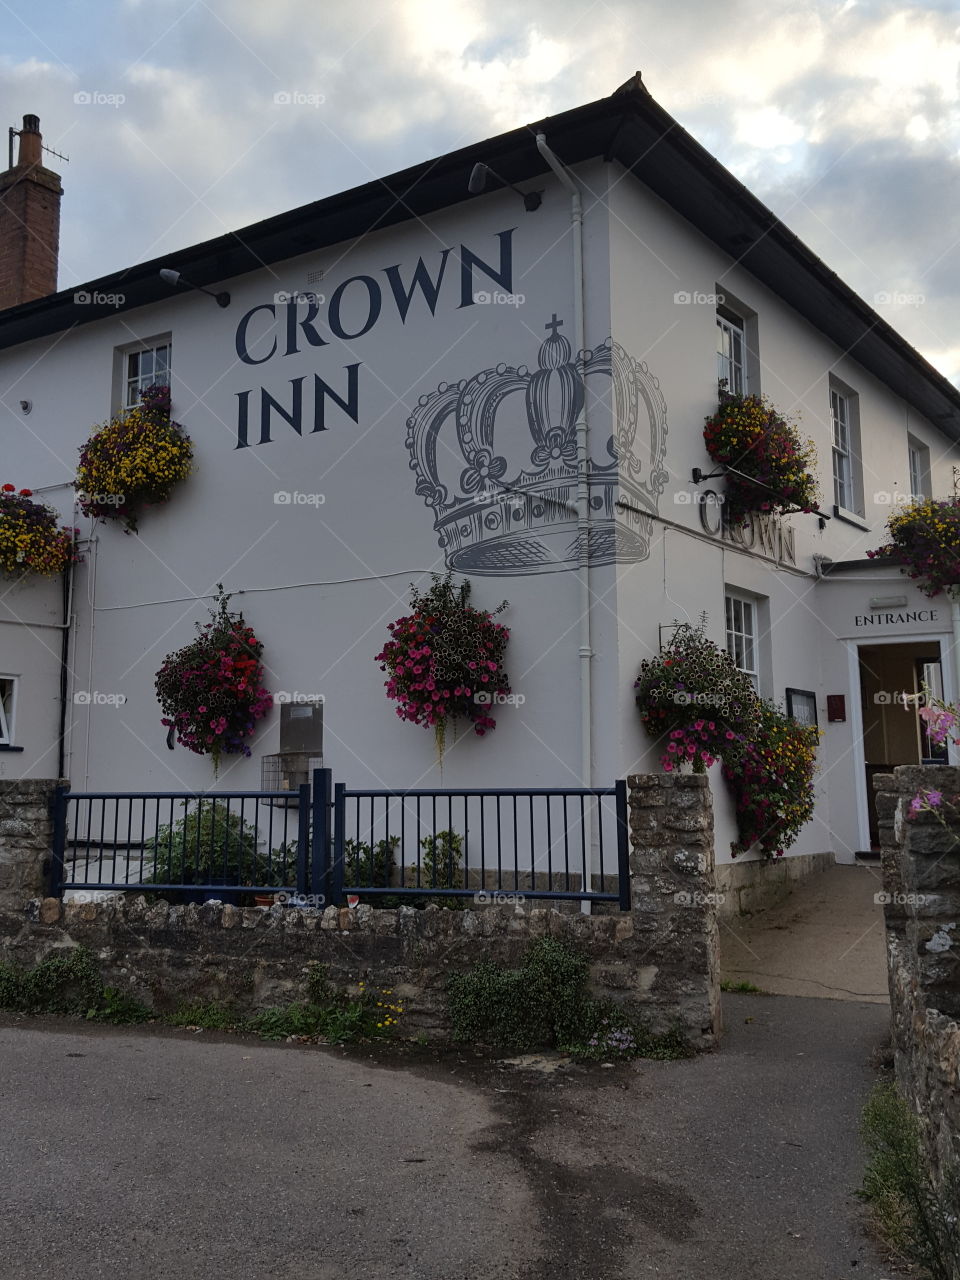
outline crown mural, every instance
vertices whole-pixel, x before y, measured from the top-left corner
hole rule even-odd
[[[559,332],[564,322],[553,315],[539,351],[537,370],[500,364],[454,384],[441,383],[436,392],[422,397],[407,421],[406,442],[418,492],[432,510],[447,568],[478,575],[532,574],[568,570],[579,563],[580,537],[577,525],[577,417],[589,394],[592,450],[587,471],[591,518],[588,553],[591,564],[645,560],[649,554],[653,515],[668,476],[663,467],[667,433],[666,404],[655,377],[611,338],[574,361],[570,342]],[[606,431],[597,427],[606,418]]]

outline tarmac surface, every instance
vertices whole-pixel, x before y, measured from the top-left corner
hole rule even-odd
[[[862,1174],[856,1121],[875,1074],[869,1060],[887,1031],[887,1010],[870,1002],[739,995],[723,997],[727,1030],[723,1051],[691,1060],[588,1067],[548,1061],[548,1070],[424,1052],[384,1059],[200,1033],[102,1028],[52,1019],[8,1020],[0,1028],[0,1280],[45,1276],[61,1280],[125,1279],[440,1280],[634,1280],[641,1277],[735,1280],[882,1280],[899,1274],[878,1260],[854,1193]]]
[[[875,899],[883,890],[878,863],[837,865],[800,883],[785,902],[753,917],[741,917],[720,925],[721,974],[730,983],[749,982],[769,993],[888,1004],[883,906]]]

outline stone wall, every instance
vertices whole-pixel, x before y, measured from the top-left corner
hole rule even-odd
[[[57,783],[44,780],[16,780],[0,779],[0,909],[17,909],[30,899],[43,896],[48,889],[53,829],[51,806],[52,792]]]
[[[711,1048],[720,1032],[711,794],[706,778],[642,776],[629,779],[632,905],[630,912],[574,913],[525,904],[485,905],[462,910],[330,906],[323,910],[282,907],[241,908],[214,902],[174,906],[130,893],[93,901],[40,900],[35,890],[49,835],[36,798],[44,784],[19,784],[33,789],[35,827],[23,834],[17,874],[0,903],[0,959],[27,967],[55,948],[83,945],[95,953],[106,981],[158,1009],[171,1009],[187,998],[221,999],[248,1011],[301,995],[310,964],[323,963],[333,984],[349,992],[360,982],[390,988],[405,1001],[404,1024],[409,1031],[443,1035],[446,975],[485,960],[515,966],[531,940],[547,935],[570,943],[588,958],[594,994],[639,1004],[656,1032],[679,1025],[695,1048]]]
[[[939,1176],[950,1162],[960,1164],[960,873],[960,814],[946,809],[944,822],[930,812],[908,818],[910,801],[919,791],[938,790],[946,797],[960,796],[960,769],[943,766],[904,766],[875,778],[881,842],[890,991],[896,1071],[899,1086],[923,1120],[933,1167]]]
[[[739,858],[732,862],[717,865],[718,914],[722,921],[766,910],[786,900],[799,884],[813,876],[821,874],[837,863],[832,851],[814,854],[787,856],[773,859]]]

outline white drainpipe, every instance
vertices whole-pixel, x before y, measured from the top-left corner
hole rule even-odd
[[[576,424],[578,463],[577,497],[579,612],[579,659],[581,754],[580,770],[582,787],[592,787],[592,763],[591,608],[589,556],[590,511],[588,477],[588,425],[585,395]],[[584,285],[583,278],[583,213],[580,189],[547,144],[545,134],[536,134],[536,143],[540,153],[571,197],[571,226],[573,241],[574,357],[582,377],[581,353],[585,347]],[[592,829],[586,837],[590,843],[588,868],[592,876]],[[590,903],[582,903],[582,911],[589,913]]]

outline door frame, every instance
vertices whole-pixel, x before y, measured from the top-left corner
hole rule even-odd
[[[856,795],[858,838],[858,853],[870,850],[870,844],[865,755],[863,737],[862,692],[860,670],[860,649],[892,645],[938,644],[939,648],[945,702],[956,702],[958,698],[957,679],[955,665],[950,659],[953,637],[952,633],[923,633],[897,636],[876,635],[846,641],[851,710],[851,726],[853,733],[853,751],[856,775]],[[951,742],[948,749],[948,764],[955,765],[960,763],[960,751]]]

